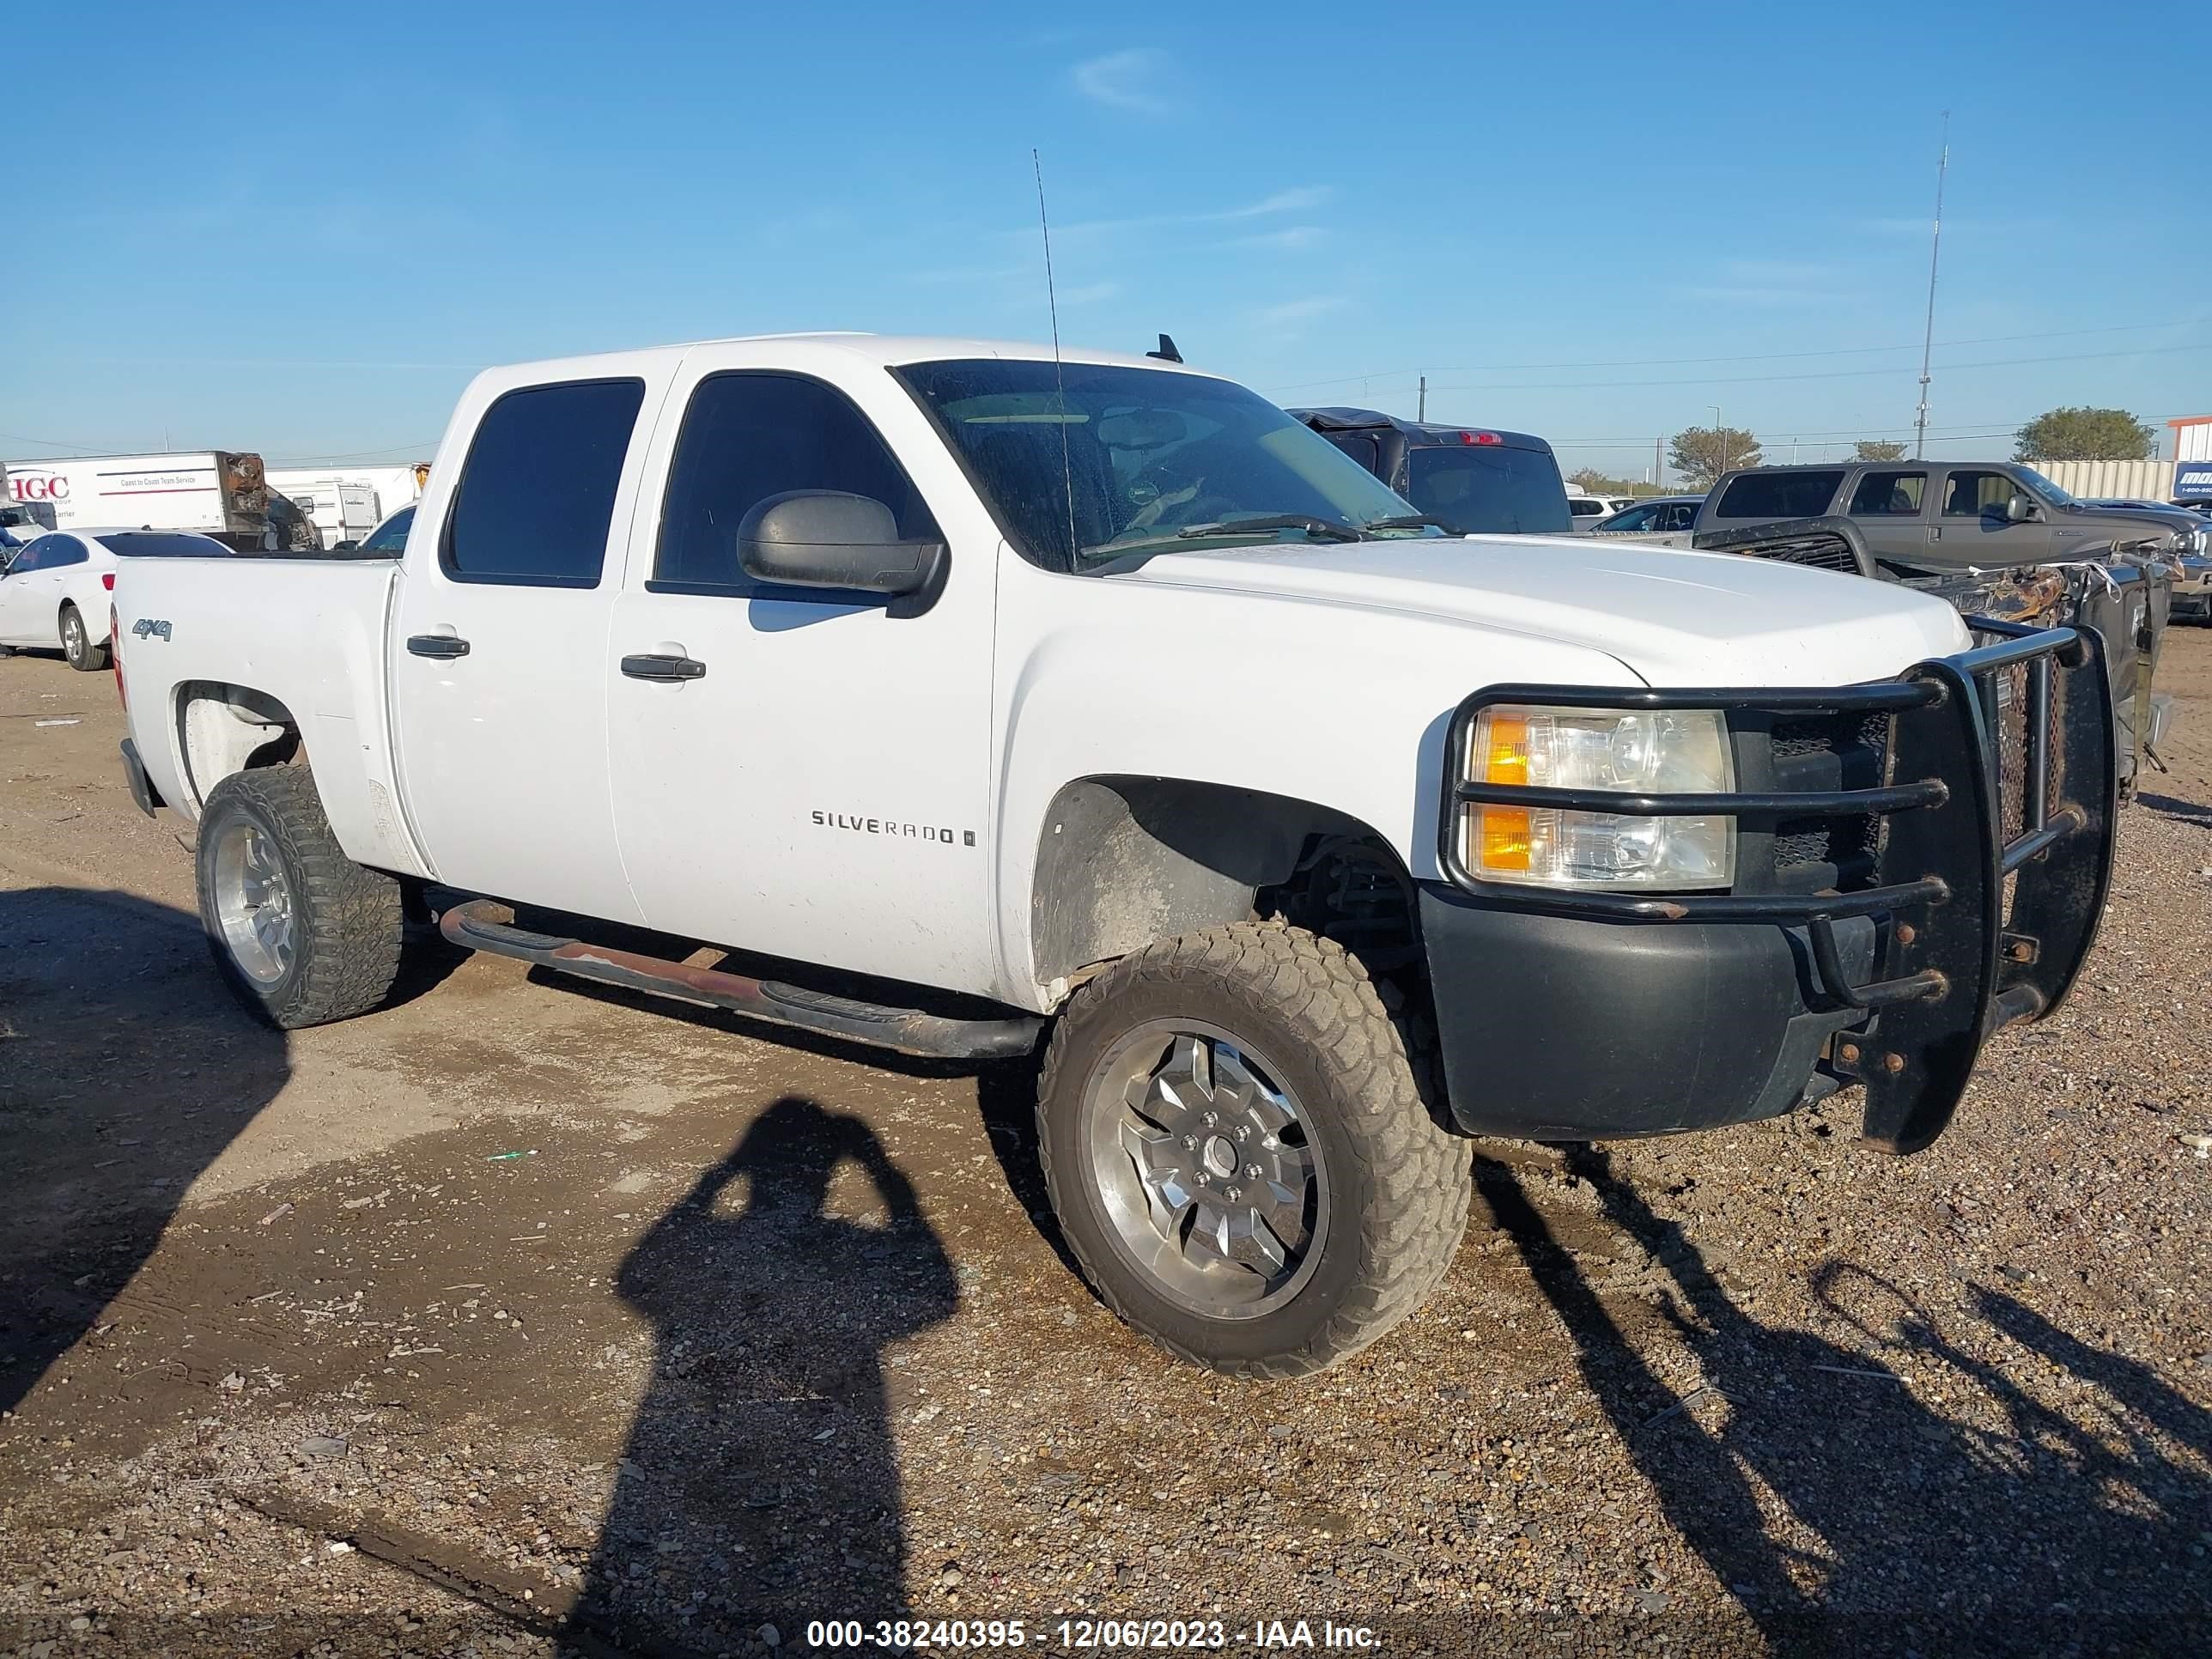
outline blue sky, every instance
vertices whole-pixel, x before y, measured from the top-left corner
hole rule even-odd
[[[1425,368],[1431,417],[1528,428],[1558,441],[1565,465],[1644,465],[1656,434],[1724,416],[1759,433],[1772,459],[1853,436],[1907,436],[1916,390],[1940,111],[1953,112],[1932,426],[1954,453],[2005,451],[2001,432],[2057,404],[2118,404],[2154,421],[2212,410],[2212,223],[2201,207],[2202,84],[2166,66],[2196,33],[2191,9],[1984,3],[1856,8],[1186,5],[1173,8],[579,6],[523,7],[232,8],[185,27],[173,7],[82,5],[10,37],[12,257],[0,282],[0,454],[218,444],[285,459],[428,455],[460,385],[484,363],[716,335],[818,327],[1045,338],[1048,329],[1030,149],[1042,152],[1065,341],[1137,350],[1167,329],[1190,358],[1285,402],[1365,402],[1407,414]]]

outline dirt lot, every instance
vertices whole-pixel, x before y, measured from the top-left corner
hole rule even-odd
[[[2183,1139],[2212,1130],[2212,630],[2176,630],[2163,681],[2187,699],[2168,774],[2126,817],[2120,877],[2087,984],[2057,1018],[2002,1041],[1951,1135],[1909,1161],[1863,1151],[1848,1103],[1716,1135],[1607,1147],[1473,1146],[1481,1205],[1446,1287],[1415,1320],[1353,1364],[1304,1384],[1236,1384],[1172,1364],[1106,1316],[1063,1263],[1041,1210],[1022,1073],[884,1063],[527,975],[517,963],[431,957],[380,1013],[283,1038],[249,1020],[216,980],[192,919],[188,827],[137,815],[119,781],[113,686],[44,657],[0,660],[0,1653],[726,1653],[805,1649],[811,1619],[1025,1620],[1030,1645],[1063,1650],[1062,1618],[1221,1620],[1231,1650],[1263,1619],[1364,1626],[1391,1652],[2178,1652],[2212,1624],[2212,1164]]]

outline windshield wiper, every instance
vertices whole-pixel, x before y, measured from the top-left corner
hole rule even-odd
[[[1362,540],[1363,532],[1352,525],[1310,515],[1286,514],[1255,517],[1183,526],[1175,533],[1179,539],[1279,530],[1303,530],[1309,534],[1341,541]]]
[[[1455,525],[1440,517],[1421,513],[1390,516],[1370,521],[1364,527],[1370,532],[1381,530],[1411,529],[1431,526],[1443,530],[1449,535],[1458,536],[1467,533]]]

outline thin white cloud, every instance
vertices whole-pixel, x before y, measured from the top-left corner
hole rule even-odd
[[[1169,56],[1157,48],[1122,49],[1079,63],[1072,73],[1077,90],[1097,103],[1123,112],[1152,115],[1167,113],[1176,106],[1172,90],[1176,74]]]
[[[1109,234],[1120,234],[1169,228],[1233,224],[1316,206],[1327,200],[1331,192],[1326,186],[1303,186],[1277,192],[1260,201],[1226,208],[1179,213],[1074,222],[1052,227],[1054,239]],[[1001,234],[1034,235],[1033,229],[1026,228],[1020,231]]]
[[[1340,296],[1311,296],[1262,307],[1250,313],[1252,321],[1261,329],[1276,331],[1294,330],[1300,325],[1341,307],[1346,301]]]
[[[1782,307],[1839,304],[1853,301],[1861,296],[1842,290],[1748,283],[1678,286],[1672,291],[1681,298],[1766,307]]]
[[[1297,211],[1322,206],[1332,193],[1327,186],[1302,186],[1278,192],[1252,204],[1231,210],[1221,216],[1232,219],[1258,217],[1277,213]]]
[[[1072,287],[1058,295],[1060,303],[1070,306],[1080,306],[1100,303],[1117,296],[1122,292],[1122,285],[1118,282],[1106,281]]]
[[[1231,247],[1256,248],[1280,251],[1295,251],[1312,246],[1322,240],[1326,234],[1319,226],[1298,225],[1280,229],[1234,238],[1224,245]]]

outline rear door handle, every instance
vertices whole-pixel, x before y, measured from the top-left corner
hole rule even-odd
[[[686,656],[647,653],[624,656],[620,662],[621,672],[627,677],[642,680],[672,683],[702,679],[707,672],[704,662]]]
[[[469,641],[450,635],[428,634],[410,636],[406,641],[406,648],[411,654],[431,659],[455,659],[469,654],[471,648]]]

